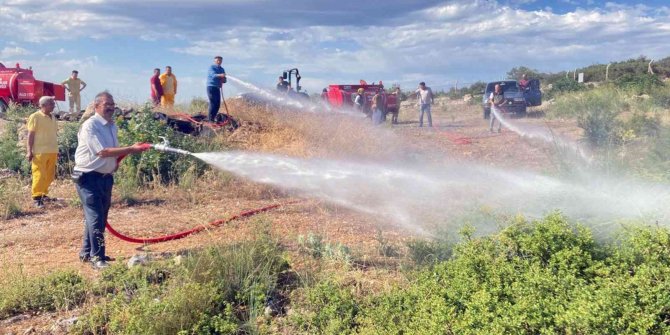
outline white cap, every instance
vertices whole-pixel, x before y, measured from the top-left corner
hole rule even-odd
[[[47,102],[52,101],[55,103],[55,97],[53,96],[43,96],[39,99],[38,103],[40,107],[45,105]]]

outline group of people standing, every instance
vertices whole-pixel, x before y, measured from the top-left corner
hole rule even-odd
[[[26,158],[31,164],[32,179],[31,196],[36,207],[43,208],[45,202],[53,200],[47,196],[49,188],[55,177],[58,154],[57,129],[57,121],[54,112],[56,105],[54,97],[44,96],[37,100],[40,110],[30,115],[27,120],[26,127],[28,131],[26,147]],[[81,93],[88,85],[78,77],[79,71],[73,70],[69,78],[61,82],[68,94],[70,114],[81,112]]]
[[[149,145],[137,143],[126,147],[119,146],[118,131],[113,118],[116,106],[113,96],[105,90],[95,96],[93,104],[94,114],[82,123],[78,132],[78,142],[75,154],[75,163],[72,176],[84,211],[84,227],[82,247],[78,255],[82,262],[90,262],[95,269],[105,268],[112,259],[106,254],[104,231],[111,203],[112,189],[114,181],[113,175],[119,164],[118,158],[131,154],[135,154],[150,149]],[[50,185],[55,179],[58,156],[57,121],[53,113],[56,104],[54,97],[44,96],[38,100],[39,110],[28,117],[27,124],[28,133],[26,149],[26,159],[31,162],[32,176],[31,194],[36,208],[44,208],[46,202],[55,200],[47,196]],[[168,65],[164,74],[160,74],[160,69],[154,69],[154,75],[151,79],[151,96],[153,104],[169,108],[174,106],[174,98],[177,93],[177,79]],[[209,100],[209,119],[215,121],[220,105],[222,84],[226,82],[225,70],[221,67],[222,56],[215,56],[214,64],[209,67],[207,78],[207,93]],[[69,79],[62,81],[69,93],[70,105],[70,113],[81,110],[80,92],[86,87],[75,69]]]
[[[174,107],[175,99],[177,92],[177,79],[172,70],[171,66],[166,66],[165,73],[161,74],[160,69],[155,67],[153,76],[150,78],[151,100],[155,106],[160,106],[164,108],[171,109]],[[221,103],[221,93],[222,84],[227,82],[225,70],[222,66],[222,56],[214,56],[214,63],[208,68],[206,93],[209,101],[208,116],[209,121],[214,122],[218,113]]]
[[[150,148],[149,145],[137,143],[131,146],[119,147],[118,131],[113,119],[116,105],[111,94],[105,91],[95,95],[93,106],[95,114],[82,123],[78,132],[78,142],[75,154],[75,164],[72,177],[76,184],[76,189],[82,205],[85,220],[82,247],[78,256],[82,262],[90,262],[94,268],[100,269],[108,266],[107,262],[113,259],[105,254],[104,232],[110,206],[113,182],[113,173],[118,169],[118,157],[141,152]],[[28,134],[26,146],[26,159],[31,163],[32,177],[31,193],[35,207],[44,208],[45,203],[55,200],[47,196],[48,190],[56,175],[56,166],[58,158],[57,122],[53,112],[56,105],[53,96],[43,96],[38,100],[39,110],[28,117],[27,124]],[[70,86],[71,93],[76,86]],[[71,85],[77,82],[71,81]]]
[[[153,75],[150,80],[151,96],[151,100],[154,106],[160,106],[166,108],[173,108],[176,94],[177,94],[177,78],[172,72],[172,66],[165,66],[165,73],[161,74],[160,68],[154,68]]]

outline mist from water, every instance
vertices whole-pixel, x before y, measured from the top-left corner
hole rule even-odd
[[[538,139],[558,148],[573,155],[578,157],[588,164],[593,163],[593,155],[585,148],[582,145],[556,135],[552,132],[550,128],[544,127],[539,127],[527,125],[522,125],[511,121],[503,117],[499,110],[495,106],[491,105],[491,112],[504,127],[516,133],[522,137],[532,139]]]
[[[315,103],[307,99],[296,99],[288,96],[288,95],[272,90],[265,89],[230,75],[226,77],[231,80],[231,83],[248,90],[258,95],[265,100],[269,102],[311,113],[322,113],[326,112],[344,114],[357,117],[363,117],[366,115],[349,108],[333,108],[329,105],[325,103]]]
[[[470,164],[458,164],[436,167],[414,166],[398,164],[393,166],[318,159],[301,159],[268,154],[244,152],[196,153],[199,159],[218,168],[257,182],[295,191],[302,195],[321,199],[392,221],[419,233],[426,233],[426,228],[452,224],[450,220],[470,211],[479,211],[483,210],[500,214],[522,214],[528,217],[541,217],[555,210],[559,210],[570,217],[590,224],[596,231],[620,220],[633,219],[658,220],[662,222],[670,216],[670,188],[666,185],[655,185],[628,181],[603,179],[595,176],[584,179],[559,179],[522,171],[509,171]]]

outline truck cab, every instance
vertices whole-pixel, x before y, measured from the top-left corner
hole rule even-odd
[[[524,88],[519,86],[518,82],[514,80],[500,81],[492,82],[488,83],[482,97],[482,101],[483,115],[484,119],[489,119],[491,110],[490,107],[489,99],[495,88],[495,85],[500,84],[506,102],[501,107],[503,113],[513,113],[517,115],[524,116],[527,111],[527,107],[532,106],[539,106],[542,102],[542,94],[540,88],[540,82],[537,78],[529,81],[528,86]]]

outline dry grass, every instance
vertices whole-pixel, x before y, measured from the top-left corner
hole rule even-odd
[[[391,159],[398,154],[401,142],[385,127],[372,127],[370,119],[344,116],[336,114],[327,115],[299,112],[288,109],[269,109],[262,106],[247,105],[240,100],[231,100],[228,105],[232,115],[242,121],[243,126],[228,138],[239,145],[242,149],[249,150],[280,153],[300,157],[313,157],[351,159]]]

